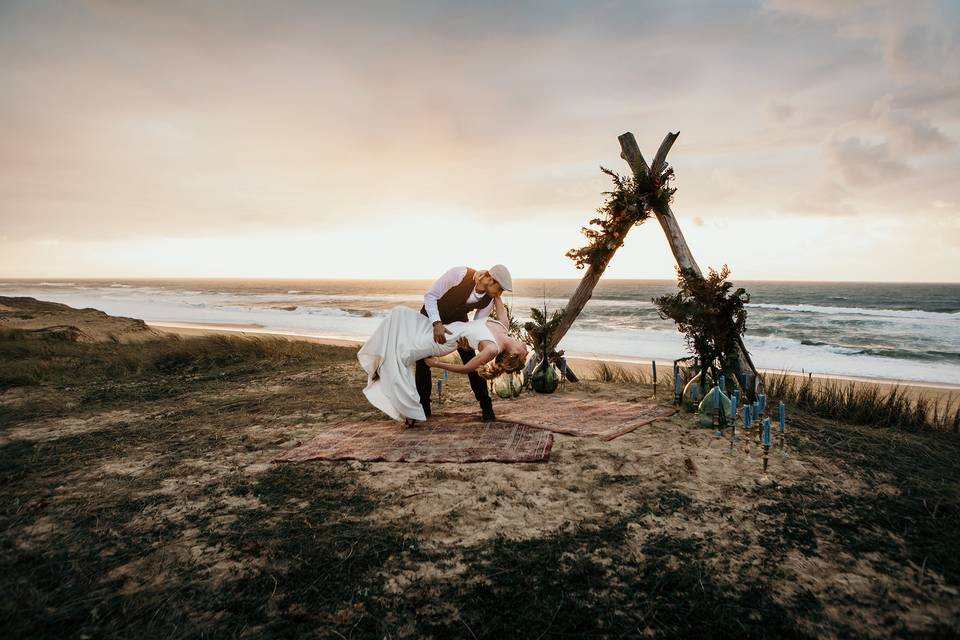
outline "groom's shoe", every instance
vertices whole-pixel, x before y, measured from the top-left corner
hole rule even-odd
[[[496,421],[496,417],[494,413],[492,405],[492,401],[489,400],[485,402],[481,402],[481,420],[486,423],[492,422]]]

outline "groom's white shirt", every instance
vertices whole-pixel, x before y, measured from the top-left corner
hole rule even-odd
[[[431,323],[441,320],[438,309],[438,301],[442,296],[461,282],[466,275],[468,270],[466,266],[451,268],[437,280],[433,284],[424,296],[424,306]],[[486,318],[492,312],[493,304],[492,300],[487,306],[476,310],[473,320]],[[470,304],[477,302],[482,298],[484,294],[477,294],[474,286],[466,302]]]

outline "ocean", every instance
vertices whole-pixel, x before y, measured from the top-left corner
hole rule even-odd
[[[960,284],[911,284],[780,282],[736,282],[751,294],[745,343],[757,366],[768,370],[884,379],[923,383],[960,385]],[[178,279],[174,280],[9,280],[0,282],[1,296],[28,296],[81,308],[92,307],[114,315],[133,317],[160,325],[213,325],[309,336],[364,340],[387,311],[397,304],[419,308],[429,280],[363,281]],[[570,355],[618,361],[668,361],[688,355],[684,342],[671,321],[660,319],[650,298],[676,291],[674,280],[604,280],[560,346]],[[504,298],[519,320],[528,320],[531,307],[559,310],[566,302],[579,280],[516,280],[515,291]]]

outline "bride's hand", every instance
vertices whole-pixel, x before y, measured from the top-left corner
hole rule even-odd
[[[424,360],[425,364],[429,367],[437,367],[439,363],[439,359],[435,357],[429,357]]]

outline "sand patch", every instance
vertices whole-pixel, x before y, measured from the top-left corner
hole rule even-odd
[[[34,442],[44,442],[93,432],[116,426],[123,423],[129,423],[144,419],[149,419],[149,416],[127,409],[103,412],[83,417],[66,417],[43,419],[27,423],[16,425],[0,436],[0,446],[14,440],[24,440]]]

